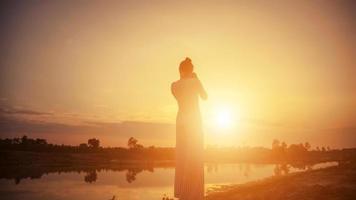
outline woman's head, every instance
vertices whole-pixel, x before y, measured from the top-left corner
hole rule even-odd
[[[193,66],[190,58],[186,57],[185,60],[184,60],[180,63],[179,70],[181,79],[182,78],[190,77],[193,72],[193,70],[194,66]]]

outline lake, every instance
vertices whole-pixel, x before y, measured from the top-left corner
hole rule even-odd
[[[3,170],[3,174],[0,178],[0,193],[1,199],[21,199],[32,200],[43,199],[60,200],[65,199],[88,200],[108,200],[113,198],[113,196],[120,200],[161,200],[164,194],[170,197],[173,196],[174,173],[175,169],[171,166],[160,166],[149,169],[141,168],[137,166],[125,170],[97,169],[87,171],[75,170],[65,170],[65,172],[58,170],[43,172],[35,168],[29,177],[23,176],[16,174],[10,175]],[[239,184],[257,180],[272,176],[278,176],[299,171],[303,171],[334,166],[338,164],[337,162],[326,162],[313,165],[267,164],[229,163],[222,164],[210,163],[206,163],[204,168],[205,174],[205,192],[209,191],[217,185],[230,184]],[[25,168],[22,175],[29,173]]]

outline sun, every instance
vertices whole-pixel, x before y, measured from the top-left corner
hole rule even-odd
[[[217,134],[219,135],[223,133],[226,134],[230,134],[236,132],[237,129],[239,129],[240,121],[240,110],[237,103],[223,102],[219,101],[215,101],[203,106],[203,116],[205,122],[206,120],[205,127],[207,131],[213,134]]]
[[[214,120],[217,127],[217,128],[222,129],[229,129],[233,127],[234,125],[234,118],[235,120],[234,114],[232,109],[227,107],[221,107],[217,109],[215,113],[215,120]]]
[[[216,119],[216,123],[219,128],[226,128],[231,127],[232,121],[231,113],[227,110],[221,110],[217,112]]]

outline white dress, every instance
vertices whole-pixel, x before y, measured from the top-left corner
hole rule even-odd
[[[200,82],[197,78],[187,78],[185,79],[181,79],[173,83],[172,82],[171,90],[178,103],[179,109],[176,120],[176,163],[175,176],[174,195],[181,200],[202,200],[204,197],[204,176],[203,153],[203,138],[202,125],[199,104],[199,96],[207,96]]]

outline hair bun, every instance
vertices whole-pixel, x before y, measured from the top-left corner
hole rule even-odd
[[[179,66],[179,70],[181,75],[181,77],[191,74],[193,71],[194,65],[193,67],[192,60],[188,57],[187,57],[182,61],[181,62]]]

